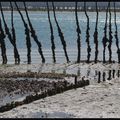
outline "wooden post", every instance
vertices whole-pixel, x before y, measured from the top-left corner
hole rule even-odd
[[[12,31],[11,29],[12,33],[13,40],[14,48],[14,54],[15,60],[15,64],[20,64],[20,56],[17,49],[16,40],[16,35],[14,25],[13,21],[14,23],[13,18],[13,7],[11,2],[10,1],[11,11],[11,19]]]
[[[114,3],[114,16],[115,28],[115,34],[114,35],[116,40],[116,44],[118,57],[118,63],[120,63],[120,50],[119,45],[118,32],[117,33],[118,29],[117,31],[116,17],[116,13],[115,6],[115,1]]]
[[[107,73],[103,72],[103,81],[107,81],[105,79],[106,74]]]
[[[98,83],[102,82],[101,81],[101,72],[99,70],[98,75]]]
[[[108,14],[108,10],[109,4],[106,11],[106,17],[104,31],[104,36],[102,40],[103,46],[103,63],[106,63],[105,54],[107,44],[108,40],[107,35],[107,24]]]
[[[112,52],[111,48],[112,44],[112,37],[113,39],[112,34],[112,29],[111,20],[111,16],[110,5],[110,1],[109,3],[109,42],[108,46],[109,54],[109,63],[113,62],[112,61]]]
[[[48,2],[46,2],[48,14],[48,18],[50,27],[51,35],[51,48],[52,50],[53,62],[56,63],[55,50],[54,36],[53,33],[53,28],[50,17],[49,8]]]
[[[77,76],[75,76],[75,83],[74,83],[76,87],[77,85]]]
[[[119,69],[117,74],[119,79],[120,75],[120,70]]]
[[[4,17],[4,14],[2,9],[2,6],[0,1],[1,16],[2,15],[3,23],[4,23],[5,31],[7,35],[10,42],[13,46],[14,47],[14,58],[15,58],[15,64],[18,58],[19,59],[19,57],[18,56],[19,54],[18,54],[18,51],[15,43],[15,40],[13,40],[15,38],[15,30],[13,34],[14,34],[14,36],[12,37],[12,36],[9,30],[9,29],[6,22]],[[14,37],[14,38],[13,37]]]
[[[113,78],[115,78],[115,70],[113,70]]]
[[[40,41],[39,41],[35,31],[33,27],[28,14],[27,9],[25,2],[24,1],[24,5],[26,14],[28,21],[30,29],[31,34],[31,38],[32,36],[34,40],[38,46],[38,50],[40,54],[42,59],[42,63],[45,63],[45,60],[42,49],[42,45],[41,45]]]
[[[89,38],[90,38],[89,29],[90,31],[89,23],[89,19],[88,15],[86,11],[86,2],[84,2],[84,6],[85,14],[87,18],[87,27],[86,34],[86,38],[87,48],[88,46],[87,51],[88,52],[87,59],[87,63],[89,63],[90,62],[91,50]]]
[[[111,70],[109,70],[108,75],[109,75],[108,80],[111,80]]]
[[[63,32],[62,32],[57,20],[56,17],[55,11],[54,2],[52,2],[52,4],[54,16],[55,21],[58,29],[58,33],[62,44],[65,55],[67,62],[70,62],[67,52],[66,47],[67,47],[66,42],[63,35]]]
[[[25,21],[23,16],[21,12],[18,7],[17,3],[15,1],[15,4],[17,8],[17,10],[19,13],[23,22],[25,29],[26,40],[27,52],[27,61],[29,65],[31,62],[31,42],[30,35],[30,31],[26,22]]]
[[[75,2],[75,14],[76,22],[77,30],[76,28],[77,36],[77,44],[78,52],[77,63],[80,63],[81,53],[81,43],[80,36],[81,32],[78,19],[77,8],[77,2]]]
[[[7,64],[7,58],[6,51],[5,40],[4,40],[6,36],[4,32],[2,27],[1,18],[0,19],[0,32],[1,30],[0,34],[0,38],[1,50],[2,60],[2,64]]]
[[[97,1],[96,4],[96,12],[97,14],[96,19],[96,23],[94,35],[94,39],[95,49],[95,57],[94,62],[97,63],[98,57],[98,30],[97,32],[98,26],[98,12]]]

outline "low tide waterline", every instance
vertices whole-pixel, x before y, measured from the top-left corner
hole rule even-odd
[[[64,35],[67,46],[67,50],[70,61],[76,61],[77,59],[77,38],[76,27],[75,15],[74,11],[70,12],[65,11],[59,12],[61,11],[56,11],[56,16],[60,26]],[[46,62],[47,63],[51,63],[53,62],[52,57],[50,34],[49,22],[48,21],[47,11],[29,11],[29,14],[30,18],[39,40],[41,42],[44,56],[45,56]],[[27,52],[25,36],[24,26],[20,17],[20,16],[17,11],[14,11],[14,24],[16,32],[17,44],[18,50],[20,54],[21,62],[22,63],[27,63]],[[81,60],[87,60],[87,51],[86,36],[86,32],[87,20],[84,12],[78,12],[78,16],[81,32]],[[56,25],[54,20],[53,13],[54,12],[50,11],[51,19],[54,31],[54,39],[56,48],[55,50],[57,63],[65,63],[66,61],[62,45],[58,34]],[[102,40],[104,33],[105,16],[105,12],[100,12],[99,14],[98,29],[98,30],[99,52],[98,57],[99,60],[103,60],[103,49]],[[96,17],[96,12],[88,12],[88,13],[90,20],[90,43],[92,51],[91,52],[91,60],[94,60],[95,54],[95,48],[93,34],[94,34]],[[32,54],[31,52],[32,63],[41,63],[41,56],[39,55],[37,46],[33,39],[31,37],[32,45]],[[116,41],[114,35],[115,31],[114,20],[114,14],[112,11],[112,33],[113,37],[112,50],[112,60],[118,61],[117,60],[117,54]],[[14,62],[14,58],[13,47],[10,43],[7,37],[6,37],[5,41],[7,49],[8,63],[9,64],[13,64]],[[11,29],[11,15],[10,11],[4,11],[5,17],[5,18],[10,29]],[[117,16],[118,36],[119,37],[120,22],[119,21],[120,17],[120,13],[118,11]],[[109,54],[108,49],[106,49],[106,58],[108,61]],[[24,11],[22,11],[22,12],[27,23],[27,19]],[[0,63],[2,63],[2,59],[0,56]]]

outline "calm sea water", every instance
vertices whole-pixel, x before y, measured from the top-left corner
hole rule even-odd
[[[77,57],[77,37],[76,28],[75,13],[73,12],[56,12],[57,19],[64,35],[67,45],[67,49],[69,57],[71,61],[76,61]],[[52,63],[51,41],[50,38],[50,31],[48,19],[47,12],[35,11],[30,11],[29,14],[31,20],[34,28],[36,31],[39,40],[42,44],[43,53],[44,53],[46,59],[46,63]],[[14,13],[14,25],[16,30],[17,44],[18,49],[21,57],[21,63],[26,63],[27,59],[26,55],[27,55],[26,43],[23,23],[20,16],[16,10]],[[58,35],[57,28],[54,20],[53,13],[54,12],[50,12],[51,16],[51,19],[54,30],[54,34],[56,49],[56,57],[57,63],[65,63],[66,61],[59,36]],[[87,45],[85,41],[86,41],[86,32],[87,20],[85,15],[84,12],[78,12],[79,21],[80,25],[81,33],[82,31],[81,36],[82,43],[81,41],[82,47],[82,58],[80,59],[87,59]],[[100,11],[99,16],[98,30],[99,48],[99,60],[103,60],[102,55],[103,48],[102,44],[103,32],[105,21],[105,13]],[[92,50],[91,56],[91,60],[95,59],[94,58],[94,54],[95,50],[94,40],[93,36],[95,28],[96,14],[95,12],[88,12],[88,13],[90,20],[90,43]],[[41,58],[37,50],[37,46],[33,39],[31,37],[32,45],[32,63],[41,63]],[[14,63],[13,48],[8,39],[6,38],[5,40],[7,49],[8,63]],[[114,21],[114,14],[112,13],[112,32],[113,37],[112,52],[113,52],[112,57],[113,60],[117,60],[116,48],[114,34],[115,30]],[[9,11],[5,11],[5,18],[9,27],[10,29],[11,27],[11,12]],[[118,33],[120,39],[120,20],[120,13],[117,13],[117,17]],[[22,12],[24,16],[26,21],[27,21],[25,12]],[[108,59],[108,49],[106,58]],[[0,62],[1,60],[1,56],[0,58]]]

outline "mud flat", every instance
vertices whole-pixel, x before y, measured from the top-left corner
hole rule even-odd
[[[56,86],[60,86],[64,84],[64,80],[65,81],[67,82],[64,78],[62,74],[60,78],[58,74],[51,75],[53,74],[39,74],[39,75],[31,72],[30,73],[26,72],[28,73],[22,73],[20,74],[16,73],[3,74],[3,76],[0,76],[0,107],[9,103],[13,101],[20,101],[24,99],[25,99],[25,97],[30,95],[43,92],[49,90],[47,89],[52,89],[54,88],[54,84],[56,84]],[[74,78],[71,77],[71,81],[69,81],[69,83],[74,83]],[[37,77],[35,76],[37,75]]]
[[[54,64],[47,63],[45,64],[29,64],[31,65],[24,64],[16,65],[12,64],[4,65],[0,65],[0,72],[1,74],[4,73],[16,72],[20,72],[23,73],[28,71],[42,73],[57,73],[70,74],[74,74],[78,75],[84,73],[82,74],[86,75],[88,70],[92,71],[91,72],[96,70],[105,71],[112,69],[118,70],[119,68],[120,70],[120,65],[117,63],[108,64],[104,64],[101,62],[100,62],[96,64],[94,64],[94,62],[89,63],[91,64],[86,64],[86,62],[83,62],[79,64],[74,63],[76,62],[70,62],[72,63],[56,64],[58,63]]]
[[[28,72],[23,73],[17,72],[11,72],[7,73],[4,73],[0,74],[0,112],[3,112],[11,109],[20,105],[27,104],[36,100],[59,93],[63,92],[67,90],[73,89],[84,86],[89,85],[89,80],[79,79],[76,75],[66,74],[50,73],[46,73]],[[76,80],[75,82],[75,78],[77,78]],[[18,103],[15,103],[16,102]]]
[[[0,106],[2,106],[13,101],[20,101],[24,100],[27,96],[39,93],[43,90],[44,91],[49,88],[53,89],[55,81],[57,83],[63,84],[63,81],[68,81],[69,83],[73,83],[76,75],[80,81],[82,78],[90,80],[90,85],[85,87],[70,90],[63,93],[57,94],[53,96],[49,96],[43,99],[38,100],[33,102],[29,104],[20,106],[21,107],[14,108],[8,112],[0,113],[0,118],[9,117],[23,117],[21,118],[28,117],[39,117],[37,118],[46,117],[44,118],[51,117],[55,118],[58,117],[68,117],[66,118],[73,117],[95,117],[99,118],[104,117],[120,117],[120,111],[118,103],[119,99],[119,90],[120,84],[119,77],[120,71],[118,72],[120,66],[116,63],[112,64],[108,64],[96,63],[98,64],[90,63],[91,64],[82,63],[78,64],[71,63],[67,64],[41,64],[23,65],[25,64],[19,65],[1,65],[0,68]],[[102,75],[104,71],[107,74],[104,77],[104,81]],[[21,112],[25,110],[27,112]],[[101,77],[99,77],[100,75],[101,73]],[[97,70],[97,75],[96,73]]]
[[[119,105],[120,93],[119,91],[120,87],[120,80],[118,79],[113,79],[115,80],[105,82],[101,82],[100,84],[95,85],[91,85],[87,86],[84,88],[80,88],[72,90],[67,91],[61,94],[58,94],[54,96],[43,98],[45,99],[38,100],[26,105],[21,106],[13,109],[7,112],[1,113],[0,112],[0,117],[3,118],[72,118],[70,117],[75,118],[119,118],[120,116],[120,103]]]
[[[33,76],[36,74],[40,74],[39,75],[38,77],[51,78],[55,78],[72,77],[76,75],[80,77],[80,78],[85,77],[85,78],[90,80],[91,84],[95,84],[98,83],[98,76],[99,72],[101,74],[100,78],[102,82],[103,76],[104,73],[106,75],[104,76],[106,80],[111,76],[114,76],[112,75],[114,71],[114,75],[115,73],[114,77],[119,77],[120,75],[120,65],[117,63],[108,64],[104,64],[101,62],[94,64],[94,62],[89,63],[91,64],[85,64],[87,63],[83,62],[79,64],[75,64],[75,62],[70,62],[72,63],[58,64],[33,64],[29,65],[25,64],[15,65],[1,65],[0,68],[0,77],[9,76],[18,78],[19,75],[19,77],[22,76],[31,78],[29,77],[31,76],[33,78],[37,76]],[[31,72],[36,73],[32,75],[27,74],[23,74],[28,72]]]

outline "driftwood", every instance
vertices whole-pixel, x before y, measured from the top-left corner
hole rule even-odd
[[[23,22],[25,29],[26,40],[27,52],[27,61],[28,59],[27,63],[30,64],[31,62],[31,42],[30,35],[30,31],[26,22],[25,21],[23,16],[21,12],[18,7],[17,3],[15,1],[15,3],[17,10],[19,13]]]
[[[98,51],[99,53],[98,48],[98,12],[97,1],[96,4],[96,14],[97,12],[96,19],[96,23],[94,35],[94,39],[95,49],[95,61],[94,59],[95,63],[97,63],[98,57]]]
[[[2,63],[3,64],[7,64],[7,59],[6,50],[5,41],[4,40],[6,36],[4,32],[2,27],[1,18],[0,19],[0,39],[1,49]]]
[[[109,42],[108,46],[109,54],[109,63],[113,62],[112,61],[112,52],[111,48],[112,44],[112,37],[113,39],[112,34],[112,29],[111,20],[111,16],[110,5],[110,1],[109,3]]]
[[[14,48],[14,52],[15,64],[17,64],[18,58],[19,60],[18,55],[19,55],[18,52],[16,45],[10,32],[4,17],[4,14],[2,8],[1,1],[0,3],[0,7],[3,21],[5,29],[5,31],[8,36],[8,38],[10,42],[13,46]],[[14,32],[14,34],[15,34],[15,33]],[[18,63],[19,63],[19,62],[18,61]]]
[[[46,2],[47,7],[48,17],[50,27],[51,35],[51,48],[52,50],[53,62],[56,63],[55,50],[55,45],[54,40],[53,29],[50,17],[49,8],[48,2]]]
[[[34,29],[30,20],[27,9],[25,2],[24,1],[24,5],[26,14],[28,21],[30,29],[31,35],[38,46],[38,50],[40,54],[42,59],[42,63],[45,63],[45,60],[42,49],[42,45],[41,45],[40,41],[39,41]]]
[[[52,3],[53,9],[54,17],[58,30],[59,35],[63,48],[67,62],[70,62],[67,52],[66,48],[67,44],[66,46],[66,40],[65,42],[64,37],[60,27],[56,18],[55,10],[54,3],[53,1]]]
[[[90,37],[89,30],[90,30],[89,23],[89,19],[88,15],[86,11],[86,2],[84,2],[84,6],[85,14],[87,18],[87,27],[86,34],[86,38],[87,48],[88,46],[87,51],[88,52],[87,59],[87,63],[91,62],[90,61],[90,59],[91,53],[90,55],[91,51],[90,43],[89,39]]]
[[[118,63],[120,63],[120,52],[119,43],[118,34],[117,30],[118,32],[116,21],[116,14],[115,5],[115,1],[114,4],[114,16],[115,28],[115,34],[114,35],[116,40],[116,44],[118,57]]]
[[[81,32],[78,19],[77,8],[77,2],[75,2],[75,12],[76,22],[77,30],[76,28],[77,36],[77,44],[78,52],[77,63],[80,63],[81,53],[81,43],[80,36]]]

